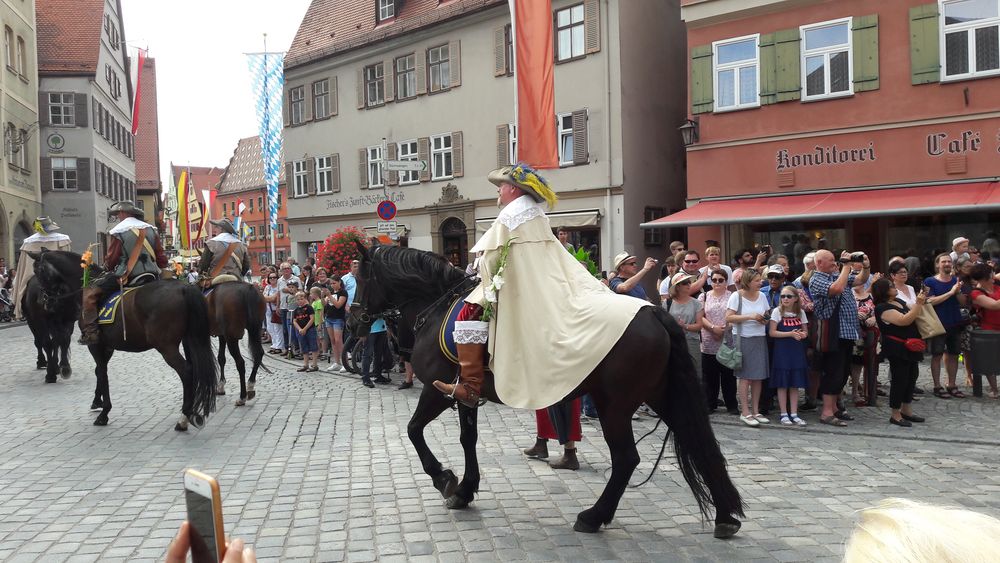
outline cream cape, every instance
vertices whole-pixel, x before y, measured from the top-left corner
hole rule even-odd
[[[55,233],[45,234],[35,233],[25,239],[21,246],[16,271],[16,275],[13,288],[15,308],[15,319],[23,319],[23,312],[21,306],[22,295],[26,290],[28,282],[34,275],[33,265],[34,261],[25,251],[39,252],[44,248],[54,251],[71,251],[71,238],[63,233]]]
[[[497,394],[505,404],[518,408],[539,409],[556,403],[577,387],[600,363],[622,335],[640,308],[651,304],[633,297],[615,294],[596,279],[567,251],[553,234],[548,220],[541,208],[526,195],[507,205],[471,252],[484,251],[479,270],[482,282],[466,299],[471,303],[485,305],[485,288],[491,285],[497,268],[501,246],[513,238],[502,277],[504,281],[497,295],[496,316],[491,320],[488,347]]]

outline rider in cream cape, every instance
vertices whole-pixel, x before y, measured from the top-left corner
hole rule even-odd
[[[542,177],[525,164],[494,169],[487,179],[498,187],[498,204],[503,207],[490,228],[470,251],[484,253],[479,261],[480,285],[467,297],[454,331],[461,372],[455,385],[436,381],[434,386],[469,407],[478,405],[487,351],[498,397],[506,404],[518,408],[541,409],[557,402],[574,390],[605,357],[629,325],[639,309],[651,303],[612,292],[584,268],[554,236],[543,206],[553,207],[558,198]],[[494,311],[487,323],[483,319],[484,306]],[[500,260],[505,247],[510,248],[502,265]],[[500,280],[495,280],[501,265]]]

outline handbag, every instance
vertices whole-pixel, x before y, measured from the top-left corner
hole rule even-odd
[[[732,370],[736,370],[742,368],[742,353],[740,349],[741,332],[741,324],[736,324],[737,332],[733,347],[727,345],[724,338],[716,355],[717,361],[722,365]],[[739,298],[739,303],[737,313],[738,315],[742,314],[742,307],[743,301],[742,296],[738,294]],[[728,330],[726,334],[732,334]]]
[[[927,347],[925,340],[916,338],[903,338],[887,335],[889,339],[903,344],[908,351],[915,352],[925,352]]]
[[[817,352],[824,353],[835,351],[839,345],[839,312],[842,296],[838,295],[837,300],[832,313],[829,319],[816,319],[816,332],[815,349]]]
[[[270,308],[271,313],[270,318],[270,322],[273,324],[282,324],[282,319],[278,314],[276,308]]]
[[[915,321],[918,330],[922,338],[927,339],[946,334],[946,331],[935,310],[934,306],[925,303],[920,309]]]

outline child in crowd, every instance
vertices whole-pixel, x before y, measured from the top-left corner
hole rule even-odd
[[[305,372],[318,371],[317,356],[317,341],[314,310],[307,297],[306,293],[299,291],[295,296],[297,306],[292,314],[294,328],[296,332],[304,362],[298,372]],[[312,366],[309,365],[312,360]]]
[[[314,285],[309,291],[309,300],[314,312],[314,326],[317,332],[318,357],[327,355],[327,345],[326,340],[321,332],[324,326],[324,317],[323,292],[330,293],[325,289]]]
[[[808,336],[806,315],[801,306],[798,293],[794,285],[781,288],[779,305],[772,310],[769,325],[769,335],[774,340],[773,358],[770,375],[770,385],[777,390],[781,413],[780,424],[791,425],[805,426],[806,422],[797,416],[798,400],[798,389],[808,387],[808,365],[806,355],[806,344]]]

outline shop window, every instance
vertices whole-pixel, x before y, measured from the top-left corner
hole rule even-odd
[[[802,41],[802,68],[804,100],[824,99],[852,94],[851,41],[851,18],[811,25],[801,27]]]
[[[663,229],[657,228],[649,228],[643,229],[644,235],[644,245],[649,246],[661,246],[663,243]],[[665,208],[659,207],[645,207],[644,212],[644,222],[649,222],[665,216],[666,212]]]
[[[758,47],[759,35],[755,35],[713,43],[715,66],[714,73],[716,89],[714,96],[715,104],[715,111],[723,111],[756,107],[760,106],[758,83],[758,66],[759,54]]]
[[[1000,0],[943,0],[941,6],[943,14],[942,37],[943,56],[942,65],[944,70],[945,80],[969,78],[1000,73]]]

